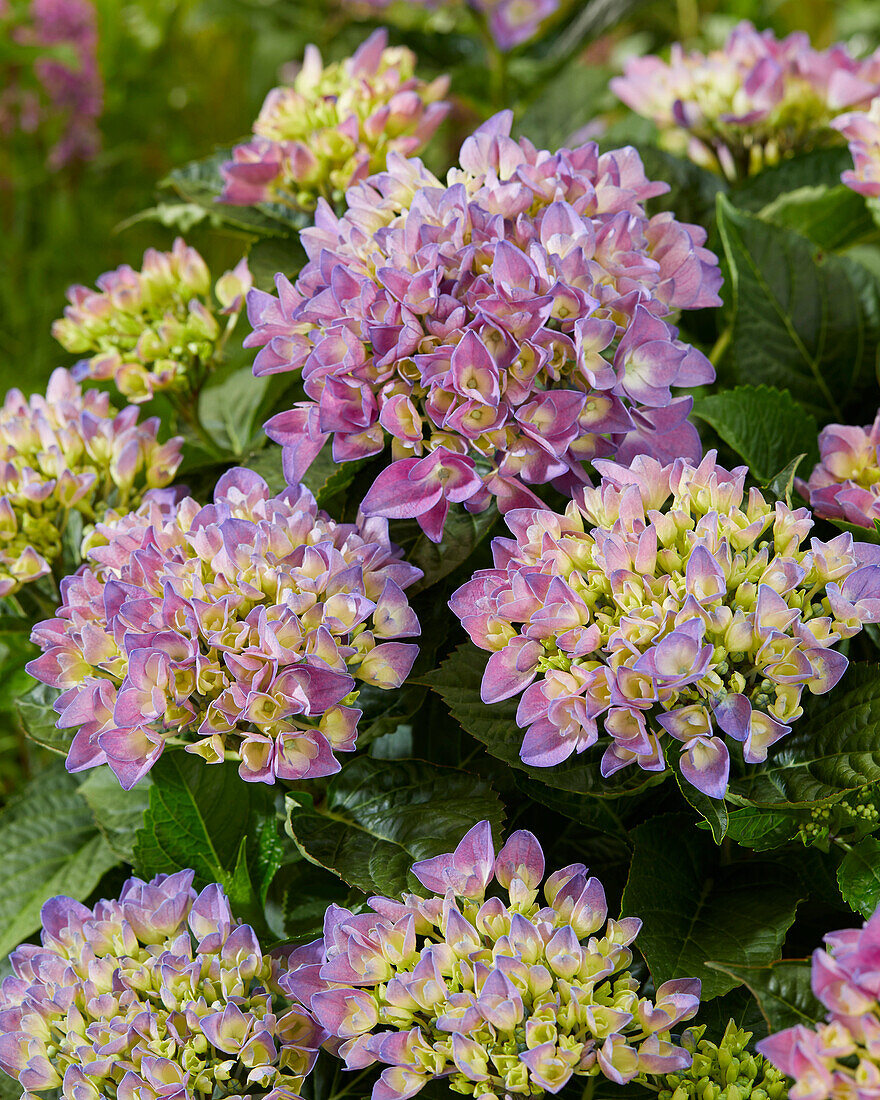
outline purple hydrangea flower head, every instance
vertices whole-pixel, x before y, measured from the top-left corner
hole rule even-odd
[[[17,388],[8,391],[0,411],[0,597],[12,594],[24,585],[49,574],[62,557],[64,531],[71,513],[79,513],[87,524],[102,520],[110,510],[136,508],[147,491],[170,484],[181,461],[181,440],[176,437],[161,445],[157,442],[158,419],[151,419],[138,423],[138,410],[132,405],[118,412],[110,405],[108,396],[92,389],[84,393],[68,371],[60,368],[53,373],[45,395],[24,396]]]
[[[112,381],[119,391],[136,404],[151,399],[157,392],[170,391],[185,398],[197,393],[222,354],[225,342],[235,325],[252,280],[245,260],[216,280],[212,297],[210,271],[199,253],[178,237],[169,253],[147,249],[140,272],[126,264],[97,278],[97,291],[80,285],[69,288],[64,316],[53,323],[52,334],[67,351],[86,356],[74,368],[75,377]]]
[[[693,979],[666,982],[658,988],[653,1001],[639,995],[639,983],[628,970],[641,921],[636,918],[609,919],[603,887],[581,864],[570,865],[544,878],[544,857],[537,839],[527,831],[514,832],[496,856],[488,821],[471,828],[454,852],[416,863],[411,870],[430,896],[371,897],[368,911],[356,914],[334,904],[326,912],[323,937],[289,955],[290,970],[279,979],[283,989],[305,1006],[332,1038],[331,1044],[350,1070],[377,1064],[386,1066],[373,1089],[372,1100],[405,1100],[438,1076],[456,1093],[489,1097],[536,1096],[559,1091],[572,1076],[603,1077],[618,1085],[642,1076],[670,1072],[690,1066],[690,1054],[672,1042],[671,1029],[694,1016],[699,1006],[700,982]]]
[[[794,1100],[821,1100],[851,1098],[870,1100],[880,1087],[880,972],[877,962],[880,945],[880,912],[876,912],[862,927],[843,930],[825,935],[826,949],[816,949],[812,959],[812,991],[828,1012],[823,1022],[811,1027],[800,1025],[772,1034],[757,1044],[759,1053],[795,1081],[788,1094]]]
[[[815,467],[807,484],[799,483],[802,493],[809,498],[811,507],[818,516],[829,519],[839,519],[858,526],[872,528],[876,520],[880,520],[880,412],[872,425],[864,428],[852,425],[828,425],[819,434],[820,461]]]
[[[68,897],[54,897],[43,906],[41,943],[22,945],[9,957],[13,973],[0,984],[0,1067],[20,1082],[26,1097],[48,1093],[72,1100],[155,1100],[207,1095],[260,1095],[269,1100],[296,1100],[326,1035],[307,1013],[287,1000],[278,984],[282,959],[264,954],[252,929],[234,919],[222,888],[214,883],[198,894],[192,888],[193,872],[188,870],[144,882],[134,877],[125,884],[118,900],[101,900],[92,910]]]
[[[72,162],[91,159],[100,148],[100,134],[96,123],[103,107],[103,86],[98,66],[98,41],[96,11],[90,0],[13,0],[0,4],[0,32],[6,40],[36,52],[32,64],[23,63],[12,54],[0,81],[0,134],[8,136],[15,130],[44,133],[50,143],[48,162],[50,168],[58,169]],[[73,62],[47,52],[61,46],[73,54]]]
[[[846,108],[868,103],[880,88],[880,52],[858,61],[841,43],[821,52],[812,47],[807,36],[799,31],[779,41],[771,31],[758,32],[751,23],[742,22],[732,31],[723,47],[706,54],[673,46],[669,63],[656,56],[634,57],[627,63],[623,76],[612,79],[611,88],[627,106],[656,123],[669,147],[688,152],[697,162],[722,171],[730,177],[744,176],[791,154],[833,140],[832,119]]]
[[[807,538],[813,523],[809,511],[767,502],[757,489],[744,490],[746,467],[726,472],[710,452],[697,466],[682,458],[667,466],[641,455],[628,467],[600,460],[601,485],[583,490],[562,516],[546,509],[516,509],[505,517],[514,537],[493,540],[494,569],[479,570],[449,601],[474,643],[491,654],[482,681],[482,698],[487,704],[520,695],[516,723],[526,730],[520,755],[530,766],[551,767],[600,742],[604,748],[600,769],[605,777],[634,763],[648,772],[665,772],[671,751],[684,777],[705,794],[721,799],[727,787],[730,763],[724,735],[741,743],[745,763],[759,763],[801,714],[804,687],[815,695],[829,691],[845,672],[847,659],[833,647],[880,617],[880,549],[842,534],[827,543]]]
[[[390,150],[406,155],[422,150],[452,106],[442,99],[450,83],[445,76],[427,84],[415,76],[415,56],[406,47],[388,47],[385,29],[375,31],[348,60],[325,66],[316,47],[308,45],[303,64],[291,84],[271,90],[254,125],[252,141],[234,148],[232,160],[221,167],[225,185],[220,201],[236,205],[275,202],[312,211],[319,196],[334,200],[341,199],[347,188],[383,166]]]
[[[244,343],[259,348],[254,373],[302,372],[307,400],[269,420],[265,430],[283,445],[288,478],[300,478],[328,438],[337,463],[377,454],[390,443],[391,464],[378,475],[362,504],[366,514],[417,519],[430,538],[439,541],[450,503],[481,512],[495,495],[503,509],[538,502],[528,485],[585,483],[584,462],[616,453],[623,461],[641,451],[699,456],[699,437],[686,419],[692,401],[672,394],[672,387],[699,384],[715,376],[704,355],[680,341],[668,317],[675,311],[719,304],[717,259],[703,247],[706,232],[663,214],[647,217],[642,203],[667,187],[647,180],[637,152],[632,147],[601,155],[594,143],[552,154],[509,137],[511,114],[496,115],[467,140],[445,186],[417,160],[390,155],[387,171],[348,191],[348,212],[339,219],[326,204],[319,204],[315,227],[301,234],[310,259],[295,286],[278,274],[277,297],[254,289],[247,298],[253,332]]]
[[[126,789],[146,775],[172,736],[210,764],[235,757],[243,780],[266,783],[328,775],[340,770],[334,751],[353,751],[361,712],[356,706],[359,684],[384,689],[398,688],[410,671],[419,646],[398,640],[419,635],[419,624],[402,591],[422,574],[403,560],[387,539],[387,524],[372,519],[359,526],[338,524],[318,510],[313,495],[302,485],[272,496],[262,478],[247,469],[235,469],[219,479],[212,504],[202,508],[194,499],[149,499],[139,511],[98,528],[80,572],[62,582],[62,603],[55,618],[37,624],[31,637],[44,652],[27,667],[37,680],[63,690],[56,703],[60,728],[78,728],[68,753],[67,767],[73,772],[108,763]]]
[[[839,116],[832,122],[832,126],[844,135],[854,160],[853,169],[844,171],[841,176],[842,181],[855,191],[872,198],[880,196],[880,98],[875,98],[866,111],[852,111]]]

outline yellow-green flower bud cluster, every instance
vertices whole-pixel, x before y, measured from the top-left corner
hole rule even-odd
[[[227,338],[235,324],[252,281],[245,259],[217,280],[212,296],[210,271],[200,254],[177,237],[170,253],[147,249],[140,272],[126,264],[97,278],[97,291],[83,286],[70,287],[64,315],[53,324],[52,334],[67,351],[87,356],[74,367],[74,377],[112,381],[121,393],[135,403],[145,402],[159,391],[196,395],[221,356]]]
[[[750,1052],[748,1046],[753,1034],[737,1027],[731,1019],[718,1045],[703,1037],[705,1026],[690,1029],[682,1036],[682,1045],[693,1055],[692,1065],[686,1070],[665,1076],[665,1087],[660,1090],[657,1100],[783,1100],[787,1093],[788,1083],[785,1075],[758,1054]]]

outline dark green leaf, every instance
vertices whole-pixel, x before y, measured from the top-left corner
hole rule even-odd
[[[709,963],[710,967],[745,985],[753,994],[771,1033],[799,1024],[810,1026],[824,1017],[825,1010],[812,993],[810,981],[811,967],[809,960],[786,960],[776,961],[764,966],[740,964],[739,960],[735,963]]]
[[[261,426],[254,423],[256,414],[261,405],[268,382],[268,377],[254,377],[251,366],[240,368],[213,382],[202,390],[199,399],[199,417],[204,427],[219,446],[229,451],[232,456],[242,456],[254,439],[255,429],[261,434]]]
[[[143,826],[137,833],[134,846],[134,864],[139,874],[146,878],[191,867],[200,885],[218,881],[228,892],[234,909],[251,922],[262,920],[259,899],[278,864],[271,852],[263,851],[265,820],[274,821],[274,797],[266,787],[243,783],[234,764],[206,765],[200,758],[173,750],[163,755],[151,771],[152,784]],[[246,874],[241,865],[243,843],[247,856]]]
[[[759,212],[780,196],[807,187],[834,188],[840,185],[840,175],[843,170],[851,167],[851,156],[845,146],[810,151],[781,161],[776,165],[766,169],[731,190],[730,197],[737,207],[753,212]]]
[[[880,668],[872,664],[852,665],[836,691],[810,700],[810,711],[796,722],[793,732],[775,747],[766,765],[730,785],[731,792],[757,806],[772,809],[800,808],[835,802],[844,793],[880,782]]]
[[[880,902],[880,840],[873,837],[866,837],[848,851],[840,865],[837,875],[841,893],[844,899],[853,910],[867,919],[873,914]]]
[[[497,509],[494,502],[481,513],[471,514],[462,506],[453,505],[446,520],[441,543],[437,544],[428,539],[414,520],[391,522],[390,531],[392,540],[404,549],[407,561],[423,570],[424,578],[415,583],[409,591],[412,595],[430,586],[451,573],[468,559],[489,534],[498,518]]]
[[[735,1026],[751,1033],[753,1042],[765,1037],[768,1032],[768,1026],[755,997],[746,987],[740,986],[726,994],[701,1005],[697,1017],[688,1026],[704,1025],[707,1029],[704,1037],[716,1043],[721,1040],[730,1021],[733,1020]]]
[[[798,829],[798,822],[795,817],[770,810],[763,810],[752,807],[745,807],[731,811],[729,815],[728,836],[738,844],[756,851],[770,850],[786,843],[796,836]]]
[[[683,796],[688,803],[693,807],[706,823],[716,844],[721,844],[728,830],[729,817],[727,808],[723,799],[711,798],[696,788],[676,769],[676,780]]]
[[[806,456],[803,452],[797,455],[782,469],[768,479],[767,484],[763,487],[766,493],[785,503],[788,507],[792,507],[796,490],[795,481],[798,469]]]
[[[118,858],[96,827],[89,809],[78,790],[78,778],[68,775],[60,761],[38,774],[0,814],[0,931],[0,956],[4,956],[21,941],[39,927],[39,913],[44,902],[54,895],[67,895],[79,900],[85,899],[97,885],[103,874],[116,864]]]
[[[52,705],[59,695],[59,691],[37,683],[27,694],[18,700],[16,708],[22,727],[29,738],[45,748],[66,756],[70,746],[71,736],[69,731],[57,729],[55,724],[59,716]]]
[[[788,391],[762,386],[742,386],[697,399],[692,414],[709,423],[723,440],[743,459],[759,482],[765,481],[799,455],[807,454],[810,468],[818,461],[817,435],[818,431],[815,419],[794,401]]]
[[[735,988],[739,980],[706,966],[707,961],[733,959],[746,965],[763,965],[778,959],[786,931],[793,922],[800,897],[797,879],[780,864],[743,861],[720,865],[718,850],[708,836],[692,828],[686,815],[672,814],[651,819],[631,831],[634,853],[622,905],[624,914],[640,916],[644,922],[637,943],[647,962],[656,985],[673,978],[698,977],[703,983],[702,1000],[710,1000]]]
[[[146,777],[131,790],[125,792],[107,765],[86,772],[86,778],[80,783],[79,792],[89,806],[99,829],[116,855],[125,862],[132,863],[134,859],[134,846],[136,833],[143,827],[145,814],[149,801],[150,778]]]
[[[275,293],[275,277],[279,272],[293,281],[308,259],[297,237],[282,238],[268,238],[254,242],[248,253],[248,265],[256,287],[263,290]]]
[[[470,734],[485,745],[491,755],[526,773],[539,782],[560,790],[574,792],[584,797],[612,798],[642,790],[660,781],[657,776],[631,768],[606,778],[601,777],[599,770],[600,751],[590,750],[555,768],[534,768],[523,763],[519,755],[524,733],[515,725],[517,699],[490,705],[483,703],[480,697],[480,686],[488,655],[466,642],[453,652],[436,671],[421,680],[442,696],[453,717]]]
[[[846,419],[846,412],[857,413],[874,398],[877,351],[880,338],[880,282],[865,267],[847,258],[823,252],[817,245],[792,230],[768,224],[734,207],[722,194],[718,198],[718,226],[729,271],[726,302],[732,321],[731,340],[723,361],[739,382],[766,384],[790,391],[821,420]]]
[[[874,221],[863,197],[848,187],[839,183],[835,186],[808,186],[779,195],[760,211],[761,219],[792,229],[829,251],[838,251],[876,233]]]
[[[332,871],[350,885],[367,892],[378,892],[395,898],[406,891],[424,891],[409,869],[413,862],[453,850],[464,834],[476,823],[487,818],[498,832],[503,819],[503,806],[488,782],[471,774],[415,760],[395,762],[362,757],[351,762],[330,780],[324,800],[317,805],[309,794],[288,794],[288,831],[307,860]]]

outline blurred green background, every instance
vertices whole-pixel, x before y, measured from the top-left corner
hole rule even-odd
[[[72,282],[92,283],[99,273],[123,262],[138,263],[145,246],[168,247],[175,231],[153,222],[124,223],[159,198],[158,184],[170,169],[245,136],[266,92],[277,83],[283,63],[299,58],[306,43],[314,40],[330,60],[346,55],[373,27],[367,18],[355,19],[334,0],[97,0],[106,102],[101,124],[105,146],[96,161],[72,171],[49,175],[38,156],[16,164],[15,176],[0,193],[0,382],[30,390],[40,388],[53,367],[70,361],[49,336],[50,323],[63,309],[65,288]],[[720,39],[733,23],[743,17],[781,33],[804,28],[820,46],[845,37],[861,52],[880,42],[880,22],[876,0],[785,0],[776,4],[747,0],[677,0],[603,0],[611,27],[580,51],[573,65],[522,103],[518,128],[543,145],[561,141],[600,112],[614,110],[606,80],[627,53],[658,49],[679,38],[702,42]],[[416,18],[409,27],[392,30],[392,40],[406,42],[418,52],[425,76],[451,67],[456,73],[452,91],[460,98],[457,121],[444,139],[450,148],[479,113],[486,113],[485,69],[471,42],[455,36],[428,34]],[[199,227],[186,235],[215,264],[233,260],[244,244]],[[447,153],[440,144],[433,156],[441,162]]]

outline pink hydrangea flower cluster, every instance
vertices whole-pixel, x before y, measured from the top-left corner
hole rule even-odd
[[[464,0],[407,0],[402,0],[408,6],[416,6],[432,10],[442,9],[453,10],[469,7],[485,22],[493,41],[498,49],[505,52],[527,42],[538,34],[546,20],[560,8],[560,0]],[[350,7],[385,11],[395,0],[348,0]]]
[[[771,31],[758,32],[751,23],[742,22],[732,31],[723,47],[704,54],[674,45],[668,63],[656,56],[634,57],[627,62],[623,76],[612,79],[611,88],[627,106],[656,123],[671,148],[688,152],[695,161],[722,171],[731,178],[745,176],[800,150],[828,142],[834,135],[829,128],[835,115],[848,108],[869,102],[880,90],[880,52],[858,61],[842,43],[823,51],[814,49],[805,33],[798,32],[778,41]]]
[[[628,971],[641,921],[636,918],[609,919],[603,887],[582,864],[572,864],[550,875],[543,886],[544,905],[539,898],[545,860],[537,839],[526,830],[513,833],[496,857],[488,821],[469,830],[454,852],[416,863],[412,872],[432,896],[370,897],[368,911],[355,914],[334,904],[326,912],[323,937],[291,953],[290,971],[279,979],[283,988],[306,1006],[331,1036],[348,1070],[379,1064],[386,1066],[372,1092],[373,1100],[406,1100],[434,1078],[443,1078],[452,1092],[479,1097],[538,1096],[559,1091],[573,1076],[601,1077],[621,1086],[640,1075],[665,1073],[690,1066],[691,1055],[671,1040],[671,1029],[694,1016],[699,1006],[699,980],[668,981],[658,988],[653,1001],[639,995],[639,983]],[[497,891],[486,896],[494,879]]]
[[[837,117],[831,125],[843,135],[849,144],[854,163],[853,169],[844,171],[841,178],[848,187],[870,198],[880,196],[880,98],[874,98],[867,111],[848,112]]]
[[[860,928],[850,928],[825,935],[827,950],[817,949],[812,958],[812,991],[827,1010],[825,1021],[812,1028],[800,1024],[772,1035],[757,1043],[757,1051],[795,1081],[788,1095],[794,1100],[874,1100],[880,1089],[880,917],[879,910]]]
[[[450,84],[446,76],[427,84],[415,76],[416,57],[405,47],[388,48],[385,29],[375,31],[348,60],[325,66],[316,47],[307,46],[304,63],[291,84],[271,90],[253,127],[253,140],[236,148],[221,170],[225,183],[221,202],[242,205],[275,201],[311,211],[320,195],[333,201],[341,199],[347,188],[383,166],[390,150],[406,155],[422,150],[452,106],[442,99]]]
[[[47,1093],[71,1100],[153,1100],[205,1096],[261,1095],[266,1100],[296,1100],[325,1034],[302,1009],[287,1002],[278,985],[282,962],[264,953],[252,929],[234,919],[222,888],[212,884],[197,895],[192,888],[193,872],[188,870],[146,882],[133,877],[125,885],[118,900],[101,900],[92,910],[68,897],[54,897],[43,906],[41,943],[21,945],[10,957],[12,972],[0,985],[0,1067],[19,1081],[26,1097]]]
[[[0,0],[0,35],[18,45],[38,51],[31,68],[13,64],[0,82],[0,133],[7,135],[18,129],[26,133],[46,131],[52,143],[48,157],[49,167],[56,169],[74,161],[91,159],[100,148],[100,134],[96,123],[103,107],[103,87],[97,60],[98,39],[95,8],[89,0]],[[74,63],[50,55],[47,50],[63,46],[74,53]]]
[[[256,348],[255,374],[301,370],[307,400],[269,420],[265,430],[284,447],[287,477],[298,480],[330,436],[337,463],[379,454],[390,440],[392,462],[378,477],[362,502],[365,514],[417,519],[430,538],[439,541],[451,502],[480,512],[497,496],[502,508],[538,501],[526,484],[585,482],[582,462],[615,453],[624,461],[644,449],[663,455],[700,454],[698,435],[686,419],[692,401],[671,396],[671,387],[703,384],[715,376],[703,354],[679,340],[668,318],[674,311],[717,305],[720,277],[715,256],[703,247],[706,233],[665,213],[647,217],[642,203],[668,188],[647,180],[638,153],[630,147],[601,155],[595,143],[551,154],[509,137],[512,113],[503,111],[467,140],[445,186],[416,161],[390,156],[387,171],[348,191],[348,212],[339,219],[325,203],[319,204],[315,227],[301,234],[310,259],[295,285],[277,275],[278,297],[254,289],[247,298],[253,331],[244,342]]]
[[[178,237],[169,253],[147,249],[140,272],[126,264],[97,278],[97,291],[80,285],[69,288],[64,316],[53,323],[52,334],[68,352],[86,355],[74,368],[75,377],[110,381],[132,402],[144,402],[163,390],[192,400],[221,357],[225,343],[235,325],[252,281],[246,259],[216,280],[212,299],[210,271],[201,255]]]
[[[27,669],[37,680],[63,690],[56,703],[59,729],[76,728],[66,764],[73,772],[108,763],[126,790],[149,771],[170,739],[212,764],[236,758],[243,780],[267,783],[329,775],[340,769],[333,752],[354,750],[361,711],[356,707],[359,683],[385,689],[398,687],[409,673],[419,647],[395,639],[418,636],[419,624],[402,591],[422,573],[403,561],[387,539],[387,525],[375,520],[361,526],[337,524],[321,511],[305,486],[294,486],[273,497],[261,477],[245,468],[221,476],[211,505],[203,507],[192,499],[146,502],[138,512],[99,529],[82,570],[61,582],[62,602],[56,617],[36,625],[31,638],[44,651]]]
[[[17,388],[8,391],[0,411],[0,596],[12,595],[24,585],[50,574],[63,555],[65,532],[72,513],[78,513],[87,524],[102,520],[111,509],[128,510],[138,506],[147,489],[169,485],[181,461],[181,438],[174,438],[161,445],[156,441],[160,422],[154,418],[138,424],[138,409],[130,405],[118,413],[110,404],[108,395],[92,390],[83,393],[68,371],[60,368],[53,373],[45,395],[24,396]]]
[[[526,731],[520,755],[530,766],[551,767],[597,743],[604,731],[601,771],[605,777],[633,763],[650,772],[664,772],[671,749],[681,754],[677,765],[688,782],[712,798],[724,797],[731,763],[721,732],[741,744],[745,763],[759,763],[801,714],[804,687],[815,695],[829,691],[841,678],[848,662],[833,646],[880,619],[880,549],[843,534],[826,543],[814,538],[803,546],[813,524],[809,511],[767,502],[756,488],[744,493],[745,467],[727,473],[710,452],[697,467],[682,458],[665,467],[642,455],[629,468],[606,461],[598,463],[603,476],[599,488],[583,490],[562,516],[548,510],[515,510],[505,517],[514,537],[493,540],[494,569],[479,570],[449,601],[474,643],[491,653],[482,682],[482,701],[492,703],[521,694],[516,721]]]
[[[830,424],[819,433],[820,462],[816,465],[807,483],[799,482],[799,490],[809,499],[812,510],[822,518],[843,520],[855,525],[870,528],[880,519],[880,411],[873,424],[864,428],[852,425]]]

